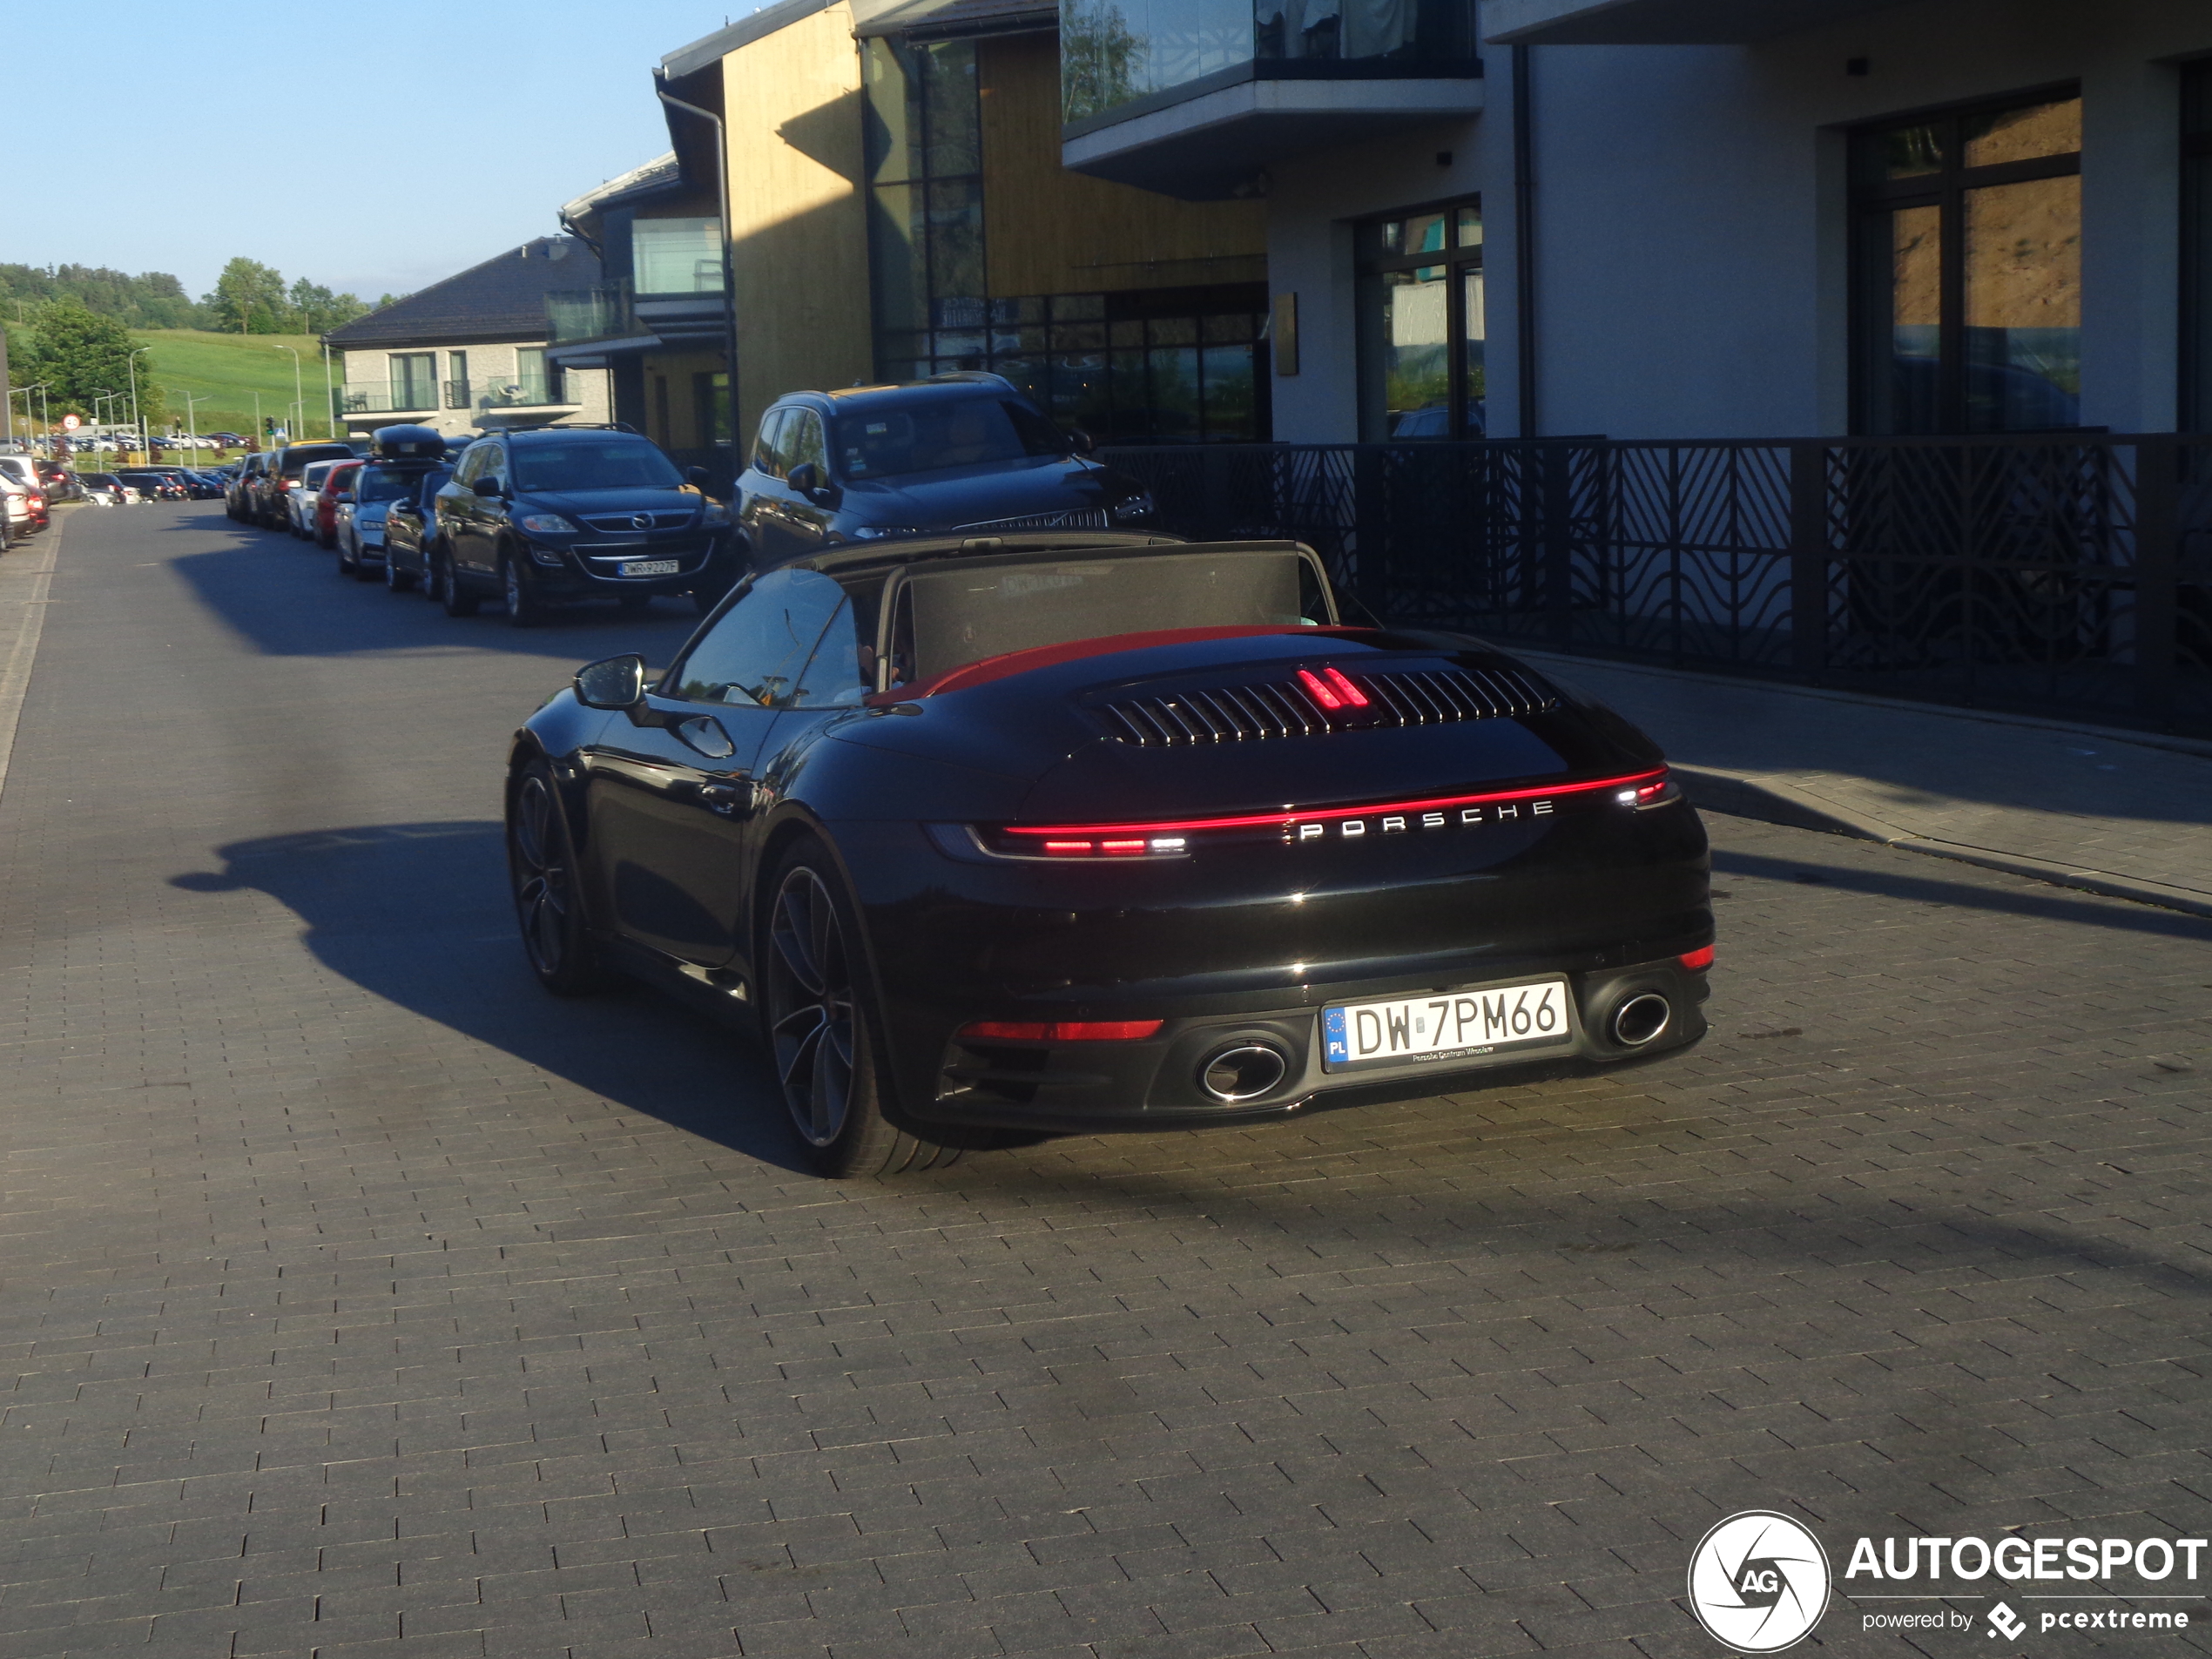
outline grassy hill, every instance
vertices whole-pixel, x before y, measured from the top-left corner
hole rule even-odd
[[[239,335],[193,330],[150,330],[133,332],[134,341],[152,348],[141,363],[152,363],[151,379],[166,389],[169,412],[181,421],[186,408],[182,394],[212,395],[210,401],[198,404],[195,423],[200,432],[222,429],[250,434],[256,429],[254,394],[259,393],[260,414],[284,418],[294,397],[293,358],[282,347],[297,349],[307,420],[302,436],[323,437],[327,410],[321,348],[314,335]],[[334,366],[333,379],[342,379],[342,366]]]

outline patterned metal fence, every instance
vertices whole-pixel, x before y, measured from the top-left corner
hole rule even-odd
[[[1295,536],[1321,550],[1345,590],[1395,625],[1467,631],[1532,646],[2212,736],[2212,438],[2084,435],[2006,437],[1694,442],[1576,440],[1389,445],[1227,445],[1115,448],[1101,455],[1152,489],[1165,528],[1201,538]]]

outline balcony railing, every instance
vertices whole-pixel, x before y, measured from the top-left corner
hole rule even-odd
[[[556,345],[631,335],[638,332],[632,285],[624,280],[584,288],[549,292],[545,296],[550,342]]]
[[[492,409],[567,405],[577,401],[570,393],[565,371],[556,370],[489,379],[476,385],[476,407]]]
[[[471,381],[466,378],[446,381],[443,385],[445,408],[453,410],[465,410],[471,407]]]
[[[2212,736],[2212,437],[2081,435],[1736,442],[1541,441],[1329,446],[1244,445],[1111,449],[1111,464],[1143,480],[1159,503],[1163,528],[1204,539],[1292,536],[1320,550],[1345,589],[1394,625],[1464,631],[1537,647]]]
[[[347,385],[333,392],[334,415],[338,418],[365,414],[429,413],[441,407],[436,388],[427,383],[418,386],[403,383],[395,386],[381,382],[365,385]]]
[[[1126,113],[1248,79],[1453,78],[1481,73],[1469,0],[1440,0],[1392,5],[1297,3],[1297,0],[1060,0],[1063,121],[1073,124]]]

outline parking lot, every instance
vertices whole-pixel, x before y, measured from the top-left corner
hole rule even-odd
[[[692,624],[687,609],[576,614],[529,633],[338,578],[329,556],[194,504],[71,514],[50,590],[0,567],[0,644],[33,598],[46,619],[0,802],[0,1149],[5,1184],[0,1650],[12,1658],[149,1644],[161,1654],[718,1655],[1467,1656],[1578,1649],[1713,1654],[1683,1602],[1689,1547],[1733,1510],[1792,1506],[1833,1541],[1854,1533],[2212,1532],[2206,1150],[2212,1104],[2212,921],[1803,831],[1713,817],[1721,946],[1704,1045],[1649,1068],[1361,1108],[1250,1130],[1052,1142],[884,1183],[826,1184],[804,1172],[752,1051],[645,995],[558,1005],[535,988],[511,934],[496,825],[504,735],[580,662],[636,646],[663,663]],[[1833,1611],[1816,1640],[1851,1650],[1992,1651],[1980,1635],[1869,1634]]]

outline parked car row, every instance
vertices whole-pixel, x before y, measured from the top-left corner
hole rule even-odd
[[[455,617],[472,616],[488,599],[501,602],[513,624],[529,627],[556,605],[604,597],[636,608],[659,596],[684,597],[702,612],[711,608],[744,569],[728,507],[705,496],[704,469],[684,471],[652,442],[625,428],[570,426],[491,433],[456,443],[428,427],[397,425],[375,432],[363,457],[349,445],[296,445],[242,460],[225,496],[232,518],[286,530],[336,552],[339,573],[368,581],[381,577],[393,591],[421,591]]]

